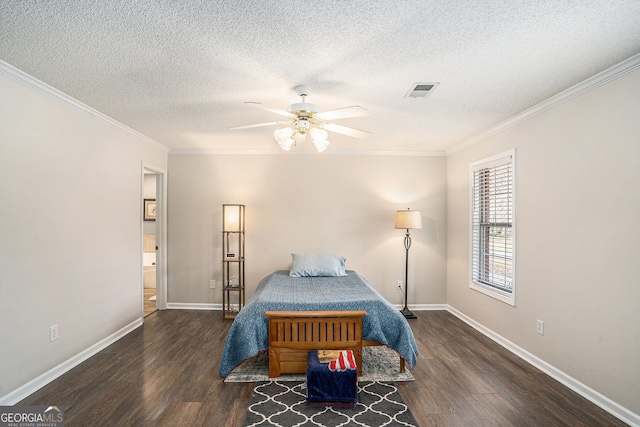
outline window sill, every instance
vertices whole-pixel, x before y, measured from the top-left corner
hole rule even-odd
[[[485,285],[478,284],[472,281],[469,286],[472,289],[486,295],[505,303],[510,305],[515,306],[515,297],[514,293],[508,293],[500,291]]]

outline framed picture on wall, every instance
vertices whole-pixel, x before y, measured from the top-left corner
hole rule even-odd
[[[156,219],[156,199],[144,199],[144,221],[155,221]]]

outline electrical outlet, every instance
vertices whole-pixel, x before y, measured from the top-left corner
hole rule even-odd
[[[57,340],[58,338],[58,325],[56,324],[57,325],[50,326],[49,330],[50,334],[50,340],[51,342]]]
[[[397,284],[397,288],[400,290],[402,290],[402,281],[399,281],[398,279]]]
[[[536,330],[540,335],[544,335],[544,322],[541,320],[537,319]]]
[[[216,280],[210,280],[210,289],[215,289],[216,287]]]

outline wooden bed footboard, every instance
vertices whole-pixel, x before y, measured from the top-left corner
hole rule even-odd
[[[305,373],[307,366],[307,353],[311,350],[353,350],[360,376],[362,372],[362,318],[367,315],[366,311],[266,311],[265,315],[269,322],[269,377],[272,378],[284,373]]]

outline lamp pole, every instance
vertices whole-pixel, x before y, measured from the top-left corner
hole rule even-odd
[[[405,318],[410,319],[417,319],[416,315],[411,312],[408,308],[408,263],[409,249],[411,245],[411,239],[409,229],[406,229],[406,232],[404,240],[404,246],[406,251],[405,266],[405,282],[404,303],[404,307],[401,311]]]

